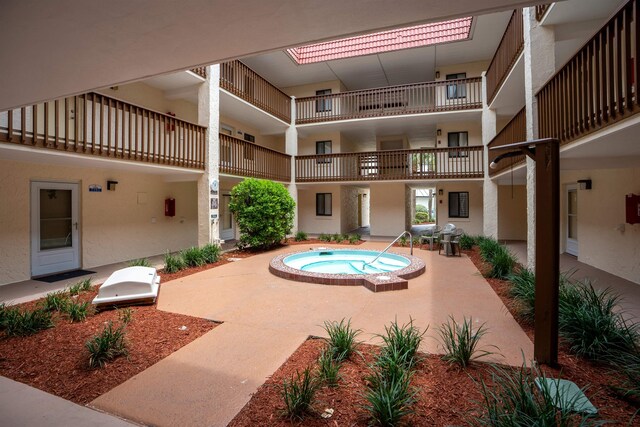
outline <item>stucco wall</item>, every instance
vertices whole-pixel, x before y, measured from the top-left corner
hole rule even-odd
[[[28,279],[30,274],[30,181],[80,182],[80,214],[81,266],[86,268],[164,253],[167,249],[173,251],[197,244],[197,191],[195,182],[167,183],[158,175],[106,170],[24,163],[0,160],[0,252],[0,285]],[[164,199],[170,197],[176,199],[176,217],[164,217]],[[116,191],[106,191],[106,182],[110,178],[118,181]],[[101,184],[104,190],[100,193],[88,193],[89,184]],[[144,193],[145,203],[138,203],[140,193]]]
[[[501,240],[526,240],[527,236],[527,197],[525,185],[498,185],[498,238]]]
[[[440,77],[436,79],[436,81],[445,80],[447,74],[451,74],[466,73],[467,78],[473,77],[477,77],[481,76],[482,72],[487,70],[489,65],[490,61],[477,61],[479,62],[474,62],[455,64],[456,65],[442,66],[439,67],[435,70],[440,72]]]
[[[290,96],[295,96],[296,98],[307,97],[316,95],[316,91],[320,90],[331,89],[332,93],[337,93],[342,92],[346,90],[344,86],[340,80],[334,80],[332,81],[328,81],[296,86],[281,88],[283,92]]]
[[[468,144],[471,146],[477,146],[482,145],[482,130],[480,121],[457,121],[455,122],[448,122],[438,123],[437,127],[441,130],[441,136],[436,136],[437,144],[437,148],[446,148],[448,145],[448,132],[468,132]]]
[[[299,222],[298,229],[305,232],[314,234],[325,233],[341,233],[341,190],[340,185],[315,185],[313,186],[298,186],[298,206]],[[316,193],[332,193],[332,216],[316,216]]]
[[[372,183],[370,186],[370,234],[373,236],[396,236],[406,229],[405,225],[406,196],[404,183]]]
[[[332,152],[337,153],[342,152],[341,139],[341,132],[327,132],[325,133],[316,133],[306,137],[299,137],[298,142],[298,155],[316,155],[316,141],[332,141]]]
[[[437,187],[436,192],[437,208],[437,224],[442,227],[448,223],[453,223],[458,227],[464,229],[467,234],[475,235],[483,233],[483,205],[482,182],[472,181],[466,182],[440,182]],[[464,191],[469,192],[469,218],[449,218],[448,192],[462,192]],[[439,189],[443,189],[443,196],[439,195]]]
[[[271,135],[262,135],[258,129],[246,123],[240,122],[229,117],[221,114],[220,117],[221,132],[222,130],[222,125],[232,126],[234,132],[233,137],[240,139],[244,139],[244,133],[248,133],[255,136],[255,144],[262,146],[281,152],[285,153],[285,143],[284,132],[281,136]]]
[[[561,252],[566,249],[566,204],[566,186],[577,182],[578,179],[591,179],[593,183],[592,190],[578,190],[578,257],[579,261],[640,284],[640,224],[625,224],[625,195],[631,193],[640,194],[640,168],[634,169],[610,169],[561,171]]]

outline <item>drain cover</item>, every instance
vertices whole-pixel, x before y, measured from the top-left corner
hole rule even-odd
[[[593,405],[579,387],[573,382],[567,380],[548,378],[543,378],[539,377],[535,379],[536,386],[541,390],[546,389],[549,393],[555,404],[559,409],[566,410],[594,415],[598,412],[597,408]]]

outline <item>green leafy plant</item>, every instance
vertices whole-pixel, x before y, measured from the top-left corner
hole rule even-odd
[[[64,311],[65,307],[71,302],[66,291],[62,290],[61,291],[53,292],[46,295],[42,304],[42,309],[49,311]]]
[[[297,242],[304,241],[308,240],[308,234],[303,231],[300,231],[296,232],[294,239]]]
[[[89,353],[89,366],[93,368],[102,367],[108,362],[120,356],[128,354],[127,346],[125,338],[125,325],[115,326],[110,321],[100,334],[95,336],[84,344]]]
[[[400,237],[397,243],[398,243],[399,246],[403,247],[407,246],[408,242],[408,240],[406,236],[404,235]]]
[[[476,243],[476,238],[467,234],[462,234],[459,240],[460,248],[464,250],[471,250]]]
[[[52,312],[39,308],[32,310],[25,310],[15,307],[5,309],[3,325],[7,336],[26,336],[34,334],[40,331],[54,326],[52,316]]]
[[[172,255],[171,253],[167,252],[164,257],[164,271],[167,273],[174,273],[183,269],[186,267],[185,263],[183,259],[180,255]]]
[[[495,255],[500,249],[501,247],[500,243],[494,239],[489,237],[480,237],[477,242],[479,248],[480,256],[485,262],[492,263]]]
[[[459,365],[462,368],[467,367],[472,360],[492,354],[493,352],[478,349],[480,340],[487,332],[484,322],[474,332],[472,317],[468,318],[464,317],[462,323],[458,324],[452,315],[449,320],[441,326],[438,330],[445,353],[441,358],[450,363]]]
[[[508,279],[511,284],[509,291],[509,295],[516,300],[518,313],[524,319],[533,323],[535,312],[535,274],[530,270],[525,268],[521,268],[510,274]]]
[[[133,311],[130,307],[126,307],[118,310],[118,315],[119,319],[122,324],[127,325],[133,320]]]
[[[380,355],[380,359],[389,359],[397,362],[403,369],[411,369],[417,361],[416,355],[424,335],[428,328],[421,332],[418,328],[413,325],[413,318],[409,322],[403,325],[399,325],[397,320],[393,321],[390,326],[385,326],[385,335],[380,335],[384,343]]]
[[[205,245],[201,248],[201,253],[205,264],[209,264],[217,262],[219,259],[221,250],[220,246],[215,244],[210,243]]]
[[[389,375],[380,370],[376,370],[368,379],[368,386],[365,395],[367,403],[363,407],[369,414],[372,424],[383,426],[397,426],[401,424],[404,418],[414,412],[413,406],[416,401],[417,389],[411,386],[411,373],[407,371],[400,371],[401,373],[397,375]]]
[[[182,250],[180,254],[184,262],[187,267],[200,267],[206,263],[203,253],[202,249],[195,247],[192,247]]]
[[[318,238],[320,240],[328,243],[331,242],[332,238],[331,234],[321,233]]]
[[[341,363],[335,360],[334,360],[331,349],[325,348],[321,353],[318,360],[319,370],[319,376],[325,383],[331,387],[336,387],[340,377],[339,371],[341,366]]]
[[[515,257],[505,246],[499,245],[496,249],[490,262],[491,266],[491,269],[489,273],[489,277],[501,279],[507,279],[513,271],[516,261]]]
[[[248,178],[236,185],[232,190],[229,208],[237,223],[240,231],[239,247],[269,248],[281,243],[290,232],[293,226],[295,203],[284,185],[267,180]]]
[[[146,267],[151,267],[151,263],[149,259],[145,258],[141,258],[139,259],[135,259],[128,262],[128,266],[131,267],[137,266]]]
[[[334,234],[333,233],[332,240],[336,243],[341,243],[343,240],[343,235],[341,234],[336,234],[338,233]]]
[[[606,358],[612,367],[614,372],[620,380],[612,386],[613,390],[622,398],[633,403],[633,404],[640,407],[640,354],[634,353],[621,352],[614,350],[608,353]]]
[[[348,240],[350,244],[354,244],[358,243],[361,239],[361,236],[358,234],[352,234],[348,236]]]
[[[328,347],[333,359],[337,361],[342,361],[348,359],[355,350],[357,345],[356,341],[356,337],[361,333],[361,329],[353,330],[351,327],[351,320],[345,321],[344,318],[339,322],[332,321],[334,322],[324,321],[324,328],[329,336]]]
[[[290,381],[284,380],[283,383],[282,395],[285,405],[285,415],[292,420],[296,419],[300,420],[312,410],[312,404],[316,393],[320,386],[319,381],[311,374],[311,370],[307,367],[301,375],[297,370],[296,376],[292,376]]]
[[[4,303],[0,303],[0,329],[4,329],[5,318],[6,319],[8,315],[8,314],[12,308],[11,308]]]
[[[90,313],[92,308],[89,302],[83,302],[69,301],[69,303],[64,307],[63,311],[68,317],[72,322],[79,322],[85,320]]]

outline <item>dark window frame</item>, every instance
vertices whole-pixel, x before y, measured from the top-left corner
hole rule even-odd
[[[249,147],[245,147],[243,151],[243,156],[245,160],[248,160],[253,161],[254,159],[254,155],[253,150]],[[251,134],[245,133],[244,132],[243,139],[243,140],[249,143],[254,144],[255,144],[255,136]]]
[[[328,112],[332,112],[332,99],[317,99],[316,102],[316,113]],[[316,90],[316,96],[329,95],[333,93],[331,89]]]
[[[467,96],[466,84],[462,83],[455,84],[446,84],[446,97],[449,101],[449,99],[457,99],[466,98]],[[446,80],[466,79],[466,72],[464,73],[455,73],[446,75]]]
[[[469,218],[469,191],[463,191],[459,192],[448,192],[448,210],[449,218]],[[465,204],[466,202],[466,209],[461,209],[461,206]],[[453,199],[456,201],[452,203]]]
[[[316,193],[316,216],[332,216],[332,193]],[[328,213],[326,208],[327,206],[327,197],[329,200],[329,206]]]
[[[328,154],[332,154],[332,141],[330,140],[323,140],[321,141],[316,141],[316,155]],[[333,162],[331,158],[318,158],[317,160],[317,164],[324,164]],[[328,145],[329,150],[327,153],[326,149]]]
[[[469,138],[468,131],[456,131],[454,132],[447,132],[447,147],[450,148],[469,147]],[[448,151],[449,158],[459,158],[468,157],[468,151]],[[460,145],[460,135],[465,133],[466,145]],[[451,139],[453,135],[457,135],[457,141],[456,145],[452,145],[452,141]]]

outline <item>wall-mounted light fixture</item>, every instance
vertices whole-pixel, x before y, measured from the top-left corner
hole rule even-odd
[[[581,190],[588,190],[592,189],[592,180],[590,179],[582,179],[577,181]]]
[[[443,195],[443,189],[439,189],[438,191],[438,195],[441,196]]]
[[[438,71],[435,72],[435,77],[436,79],[440,78],[440,72]]]
[[[441,136],[442,135],[442,131],[441,129],[437,129],[437,136]]]
[[[108,180],[107,183],[107,190],[110,191],[114,191],[116,190],[116,186],[118,183],[118,181]]]

